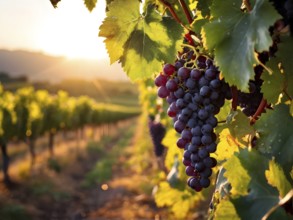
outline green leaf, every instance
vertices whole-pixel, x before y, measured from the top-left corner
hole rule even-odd
[[[149,77],[153,74],[161,70],[163,61],[173,62],[177,52],[180,48],[180,42],[182,38],[183,29],[170,18],[162,18],[155,10],[154,5],[149,5],[146,12],[142,16],[139,12],[140,2],[136,1],[117,0],[109,5],[109,10],[106,18],[101,26],[99,35],[106,38],[105,42],[110,59],[112,63],[118,60],[122,63],[123,68],[128,75],[133,80]]]
[[[97,0],[84,0],[84,3],[89,11],[91,12],[96,6],[97,2]]]
[[[293,96],[293,85],[292,87],[293,81],[293,61],[292,57],[293,47],[293,38],[290,36],[283,36],[282,38],[281,36],[281,41],[278,45],[278,50],[276,54],[278,61],[282,63],[282,66],[284,70],[286,81],[285,79],[286,84],[286,88],[288,93],[292,98]]]
[[[247,136],[250,135],[254,135],[255,132],[253,128],[250,124],[250,122],[249,118],[240,110],[235,111],[237,112],[233,112],[232,116],[232,120],[230,121],[227,120],[227,123],[222,126],[221,128],[228,128],[230,132],[230,133],[234,138],[236,141],[242,144],[248,145],[248,141]]]
[[[256,121],[255,127],[261,137],[257,141],[257,148],[266,156],[271,159],[273,157],[275,158],[276,162],[282,166],[284,170],[286,175],[290,172],[292,168],[293,148],[293,137],[292,133],[293,129],[293,118],[290,114],[289,110],[289,106],[284,104],[280,104],[275,106],[274,110],[268,110],[267,114],[263,114],[257,122]]]
[[[212,2],[212,0],[198,0],[197,3],[197,9],[201,11],[202,16],[205,17],[210,15],[210,8],[209,8]]]
[[[210,50],[214,50],[216,63],[219,67],[226,81],[231,85],[236,85],[241,91],[248,91],[248,80],[253,79],[254,73],[253,66],[257,64],[258,60],[255,53],[255,50],[259,52],[266,50],[273,44],[268,29],[280,16],[273,7],[267,0],[258,0],[253,7],[252,11],[248,13],[242,12],[240,9],[242,2],[237,0],[227,0],[225,1],[213,1],[211,12],[212,19],[210,23],[206,24],[203,28],[202,34],[205,46]]]
[[[269,167],[269,162],[267,158],[261,155],[258,151],[254,150],[249,151],[245,149],[237,153],[232,157],[224,165],[226,170],[225,175],[232,186],[232,190],[234,187],[234,192],[241,192],[238,194],[233,194],[231,200],[235,207],[237,211],[237,213],[241,219],[260,219],[273,207],[278,204],[280,199],[278,192],[275,188],[268,184],[266,179],[265,172]],[[278,216],[279,214],[283,216],[282,210],[277,210],[276,213]],[[244,192],[247,194],[243,196]]]
[[[239,216],[238,216],[235,208],[232,202],[228,200],[221,200],[221,202],[217,205],[216,210],[214,214],[214,219],[217,220],[228,220],[226,219],[233,220],[240,220]]]
[[[272,159],[269,163],[269,170],[267,170],[265,171],[265,175],[267,179],[269,184],[277,188],[281,197],[283,198],[292,188],[286,177],[282,168],[273,160]]]
[[[247,195],[248,193],[248,187],[251,180],[251,178],[248,173],[246,169],[242,166],[240,159],[236,156],[233,156],[223,164],[223,166],[226,170],[225,174],[224,172],[224,177],[226,177],[231,184],[232,188],[231,191],[232,195]]]
[[[268,71],[264,71],[261,77],[264,81],[261,90],[269,103],[275,104],[277,103],[279,99],[280,93],[282,93],[285,87],[285,77],[281,72],[278,67],[278,63],[276,59],[272,58],[267,65],[273,72],[272,74],[269,74]]]
[[[106,46],[110,59],[111,64],[118,60],[123,55],[124,49],[124,45],[133,31],[134,31],[140,18],[139,9],[139,5],[140,5],[139,1],[133,0],[129,1],[129,0],[117,0],[108,5],[109,12],[107,12],[107,16],[100,27],[99,36],[106,38],[104,42],[105,42]]]

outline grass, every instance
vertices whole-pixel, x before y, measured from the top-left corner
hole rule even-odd
[[[31,220],[31,218],[23,206],[16,204],[4,204],[4,205],[0,207],[0,220]]]
[[[117,141],[114,146],[111,146],[114,141],[116,137],[104,136],[98,143],[90,142],[87,147],[88,152],[91,153],[95,152],[99,154],[100,158],[96,163],[94,167],[85,175],[85,178],[82,184],[83,187],[88,188],[92,187],[97,184],[101,184],[111,179],[112,177],[112,169],[115,164],[117,164],[117,159],[119,155],[120,155],[124,148],[128,146],[130,142],[134,132],[134,125],[125,130],[122,129],[117,132],[119,137],[118,143]],[[109,145],[113,149],[107,149]]]

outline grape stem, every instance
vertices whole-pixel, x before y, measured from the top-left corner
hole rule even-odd
[[[293,196],[293,189],[291,189],[279,202],[279,203],[272,207],[265,215],[266,216],[263,216],[261,220],[264,220],[268,219],[269,216],[278,208],[283,205],[290,200]]]
[[[190,25],[191,23],[192,25],[193,19],[189,10],[184,0],[178,0],[180,4],[183,9],[184,13],[185,14],[187,19]]]
[[[232,110],[235,111],[237,110],[238,98],[238,92],[236,87],[234,86],[231,87],[232,97]]]
[[[252,7],[249,0],[243,0],[243,4],[244,4],[248,12],[251,12],[252,11]]]
[[[165,0],[159,0],[160,4],[161,3],[168,9],[172,16],[176,21],[178,23],[183,27],[188,30],[189,30],[183,23],[178,16],[175,11],[171,4]]]
[[[252,117],[250,121],[250,124],[253,125],[261,114],[262,113],[263,113],[267,105],[267,103],[266,99],[263,98],[259,105],[257,110],[253,116]]]

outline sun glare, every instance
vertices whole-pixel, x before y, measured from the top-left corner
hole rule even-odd
[[[65,56],[69,58],[89,58],[94,59],[107,57],[106,50],[103,41],[103,39],[98,37],[99,27],[105,15],[105,2],[100,0],[96,8],[90,13],[86,8],[82,1],[78,0],[64,0],[59,3],[58,8],[52,11],[43,24],[36,37],[37,40],[36,45],[46,53],[54,55],[58,55]]]

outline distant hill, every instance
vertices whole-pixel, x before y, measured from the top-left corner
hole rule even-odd
[[[122,69],[119,64],[114,64],[110,66],[107,60],[91,60],[73,59],[69,59],[62,57],[57,57],[46,55],[42,53],[23,51],[18,50],[16,51],[1,50],[0,48],[0,72],[4,72],[8,73],[11,77],[27,76],[28,79],[32,81],[40,81],[59,82],[65,79],[72,78],[79,78],[83,79],[88,80],[99,78],[110,80],[128,80]]]

